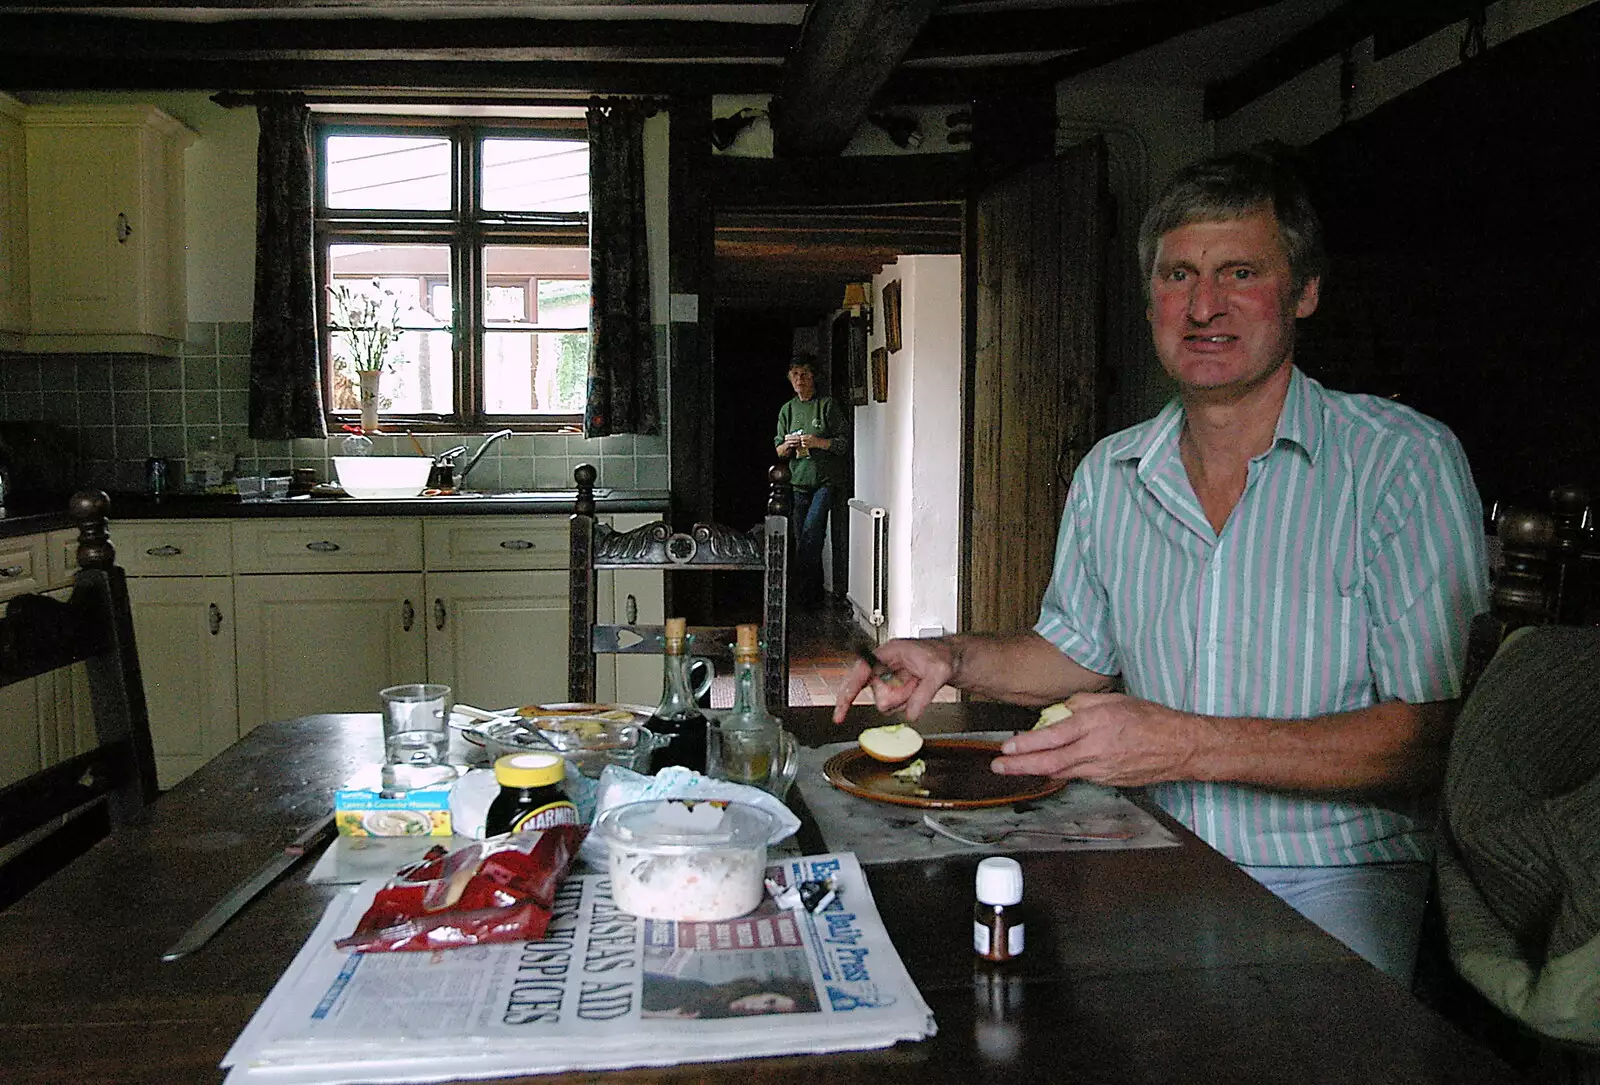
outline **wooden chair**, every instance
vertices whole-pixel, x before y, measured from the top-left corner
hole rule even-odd
[[[37,771],[0,790],[0,908],[8,905],[94,844],[112,828],[129,820],[156,797],[158,789],[149,721],[135,644],[124,571],[117,566],[107,527],[108,498],[103,492],[77,492],[68,506],[79,527],[79,569],[68,601],[31,594],[13,597],[0,621],[0,687],[31,679],[83,662],[86,666],[97,744],[91,749]]]
[[[661,654],[665,647],[663,626],[632,623],[597,624],[597,577],[604,570],[659,569],[669,573],[738,570],[763,575],[762,630],[765,692],[769,707],[779,714],[786,706],[788,693],[787,574],[789,547],[788,522],[792,504],[788,467],[780,463],[769,470],[770,494],[764,521],[745,533],[716,524],[695,524],[689,532],[674,532],[666,522],[656,521],[622,534],[597,521],[594,491],[597,471],[586,463],[574,469],[577,491],[576,511],[571,520],[570,579],[569,699],[581,702],[595,699],[595,654]],[[695,655],[732,659],[733,627],[690,627]]]

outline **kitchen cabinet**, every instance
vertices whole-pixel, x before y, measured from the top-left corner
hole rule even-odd
[[[235,664],[236,637],[230,525],[224,521],[174,521],[121,522],[113,526],[112,540],[126,573],[160,786],[167,789],[236,740],[239,734]]]
[[[24,107],[14,99],[0,93],[0,349],[11,350],[21,348],[29,317],[28,260],[26,222],[26,143],[23,123]]]
[[[494,708],[566,698],[568,612],[567,516],[311,517],[126,521],[113,524],[112,538],[128,580],[162,787],[171,785],[261,722],[315,712],[376,711],[379,688],[422,680],[450,684],[458,701]],[[660,657],[602,657],[596,690],[602,699],[654,704],[660,691]],[[629,571],[601,580],[601,610],[633,608],[641,621],[661,621],[662,577],[658,571]],[[14,560],[30,569],[74,562],[69,531]],[[650,521],[654,516],[627,513],[611,517],[622,530]]]
[[[74,667],[13,684],[0,690],[0,786],[4,786],[95,745],[85,666],[77,663]],[[61,600],[70,596],[71,571],[51,563],[52,540],[66,532],[0,539],[0,610],[8,600],[24,593],[41,593]]]
[[[235,582],[240,732],[247,732],[262,722],[319,712],[378,711],[378,690],[392,684],[426,681],[426,624],[423,613],[423,576],[418,572],[369,572],[340,575],[239,575]]]
[[[183,152],[195,136],[187,127],[152,106],[67,105],[27,107],[22,114],[26,146],[26,201],[29,319],[22,350],[43,352],[136,352],[177,356],[186,332]]]

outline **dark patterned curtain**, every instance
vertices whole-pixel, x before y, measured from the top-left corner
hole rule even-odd
[[[256,268],[249,398],[250,436],[261,440],[327,436],[321,394],[313,234],[313,174],[310,111],[299,95],[268,95],[257,99],[259,125],[257,207]]]
[[[589,374],[584,429],[586,437],[626,433],[657,434],[660,428],[654,336],[651,321],[645,215],[642,129],[651,107],[633,101],[609,101],[592,105],[587,112],[590,153],[590,214],[591,292]]]

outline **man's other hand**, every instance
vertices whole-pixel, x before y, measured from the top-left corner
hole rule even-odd
[[[1107,785],[1130,787],[1188,777],[1185,768],[1195,747],[1200,718],[1151,702],[1120,694],[1077,693],[1066,701],[1073,715],[1049,726],[1019,733],[1001,745],[1002,755],[992,762],[991,769],[998,774],[1035,775],[1086,780]]]

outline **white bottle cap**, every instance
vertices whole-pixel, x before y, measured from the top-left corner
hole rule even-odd
[[[1006,906],[1017,904],[1022,900],[1023,882],[1022,868],[1016,860],[1003,857],[991,857],[982,860],[978,866],[976,878],[976,899],[983,904]]]

